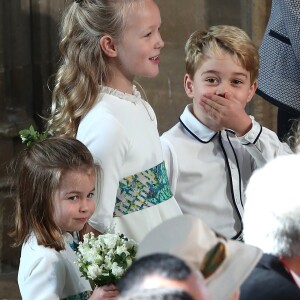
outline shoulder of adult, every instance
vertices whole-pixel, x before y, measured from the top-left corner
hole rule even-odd
[[[250,275],[241,286],[241,291],[240,300],[247,300],[254,299],[258,300],[273,299],[271,300],[291,299],[293,300],[300,299],[300,289],[295,285],[290,277],[287,272],[282,265],[279,265],[278,259],[272,255],[264,254],[260,261]]]

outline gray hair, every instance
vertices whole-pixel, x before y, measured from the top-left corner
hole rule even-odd
[[[260,248],[266,253],[282,257],[291,257],[300,255],[300,193],[298,189],[299,181],[300,159],[300,155],[292,154],[283,156],[276,158],[254,173],[250,180],[246,190],[246,200],[244,218],[244,238],[246,243],[251,244]]]

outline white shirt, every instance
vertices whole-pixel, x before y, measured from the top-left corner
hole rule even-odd
[[[252,118],[252,129],[242,137],[237,137],[232,130],[224,130],[220,132],[214,132],[197,120],[191,111],[193,105],[188,105],[181,116],[178,124],[163,134],[161,138],[171,189],[179,205],[184,213],[197,216],[204,220],[210,227],[229,238],[238,238],[242,232],[242,219],[245,201],[244,190],[253,171],[264,164],[269,160],[280,154],[288,154],[293,153],[286,144],[280,142],[275,133],[263,127]]]
[[[84,292],[92,290],[88,281],[82,277],[77,265],[74,262],[77,258],[76,254],[70,247],[68,243],[73,239],[69,233],[64,234],[65,245],[66,249],[59,252],[52,248],[42,246],[37,244],[36,236],[32,234],[22,247],[18,276],[18,282],[21,295],[23,300],[57,300],[66,298],[72,296],[77,296]]]

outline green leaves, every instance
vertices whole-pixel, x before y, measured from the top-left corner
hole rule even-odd
[[[33,143],[45,140],[49,135],[47,131],[40,133],[34,129],[32,125],[28,128],[30,129],[26,129],[19,131],[19,134],[23,144],[24,142],[28,148],[29,147],[33,144]]]

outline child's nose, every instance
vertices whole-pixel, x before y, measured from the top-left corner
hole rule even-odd
[[[155,47],[155,48],[160,49],[164,47],[164,42],[159,32],[158,31],[158,36],[157,41]]]
[[[217,95],[223,97],[225,97],[226,92],[229,92],[229,87],[225,84],[220,84],[217,88],[216,92],[214,93]]]
[[[218,91],[217,90],[216,95],[223,97],[225,97],[225,92],[221,91],[223,92],[220,91]]]
[[[87,212],[89,210],[89,206],[88,203],[89,203],[88,199],[83,199],[80,204],[80,212]]]

